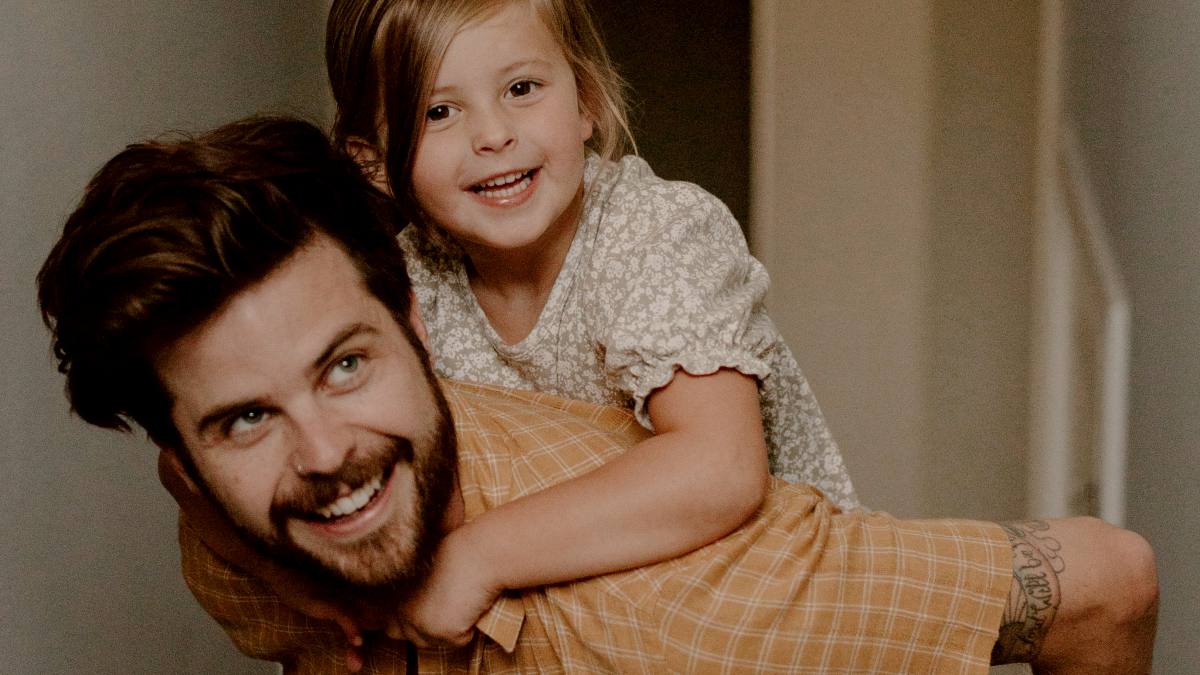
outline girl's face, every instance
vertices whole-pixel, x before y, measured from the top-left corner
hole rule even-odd
[[[447,232],[472,255],[561,250],[565,256],[565,247],[555,245],[572,238],[582,198],[582,178],[586,141],[592,133],[592,121],[580,110],[573,71],[556,41],[528,3],[512,2],[503,10],[477,24],[468,25],[454,37],[440,66],[426,113],[426,126],[419,143],[411,176],[414,194],[428,218]]]

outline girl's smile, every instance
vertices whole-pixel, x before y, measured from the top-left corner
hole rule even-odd
[[[484,203],[491,206],[504,207],[509,207],[521,205],[530,198],[536,188],[536,180],[538,173],[538,168],[524,171],[516,171],[493,177],[472,185],[469,189]]]

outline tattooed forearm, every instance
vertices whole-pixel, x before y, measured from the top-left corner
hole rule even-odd
[[[1000,633],[992,653],[992,663],[1028,662],[1035,658],[1054,619],[1061,600],[1058,576],[1066,568],[1060,554],[1061,544],[1048,534],[1049,524],[1042,520],[1001,524],[1010,540],[1013,552],[1013,580],[1000,628]]]

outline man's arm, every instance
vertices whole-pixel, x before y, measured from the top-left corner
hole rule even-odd
[[[992,655],[992,663],[1030,662],[1039,672],[1116,673],[1149,673],[1156,626],[1158,587],[1153,554],[1145,540],[1133,532],[1117,528],[1093,518],[1074,518],[1058,520],[1017,522],[1002,524],[1013,550],[1013,578],[999,633]]]

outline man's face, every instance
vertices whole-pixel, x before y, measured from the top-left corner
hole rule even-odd
[[[215,315],[159,354],[154,366],[173,400],[172,419],[207,491],[246,534],[283,561],[349,584],[371,586],[406,583],[423,574],[438,536],[454,471],[454,449],[444,405],[423,355],[419,355],[386,307],[368,292],[350,258],[328,239],[318,237],[259,283],[238,294]]]

